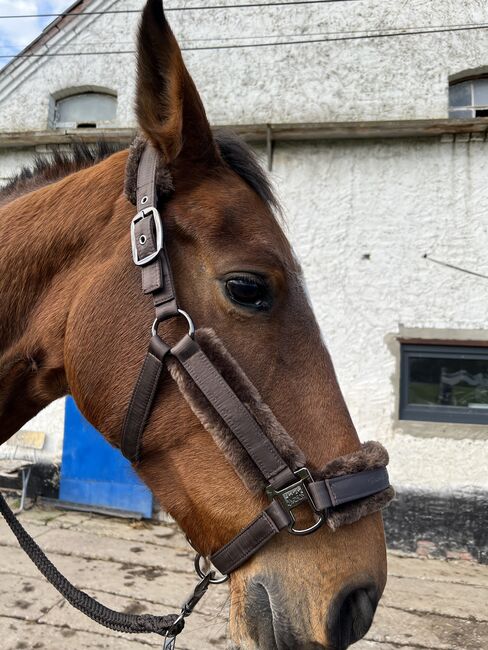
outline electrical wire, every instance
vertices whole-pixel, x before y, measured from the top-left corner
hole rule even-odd
[[[369,34],[342,36],[331,38],[324,38],[293,40],[278,40],[274,42],[242,43],[238,43],[223,45],[217,45],[185,46],[181,47],[181,51],[211,51],[235,49],[243,49],[297,45],[317,44],[321,43],[379,39],[389,38],[444,33],[453,33],[457,32],[488,29],[488,23],[453,27],[449,26],[434,28],[417,29],[410,31],[394,31]],[[14,58],[42,58],[76,56],[113,55],[135,54],[137,50],[102,50],[87,52],[49,52],[37,54],[19,54]],[[0,55],[0,59],[13,58],[7,55]]]
[[[293,0],[289,2],[252,2],[229,5],[186,6],[182,7],[172,7],[164,9],[165,13],[174,12],[199,11],[229,9],[265,8],[308,5],[359,2],[364,0]],[[0,15],[0,20],[7,19],[58,17],[86,16],[95,15],[105,15],[142,13],[142,9],[126,9],[124,10],[107,10],[76,12],[52,13],[26,14],[12,14]]]
[[[213,42],[241,41],[261,39],[289,39],[305,37],[309,37],[347,35],[358,35],[374,37],[374,30],[368,29],[361,30],[340,30],[324,32],[309,32],[255,35],[247,36],[216,36],[189,38],[182,37],[179,42],[184,43]],[[416,27],[401,27],[383,28],[381,32],[376,32],[380,35],[413,30],[425,29],[431,31],[438,29],[451,28],[480,27],[479,23],[461,23],[459,24],[422,26]],[[98,47],[104,45],[110,45],[114,47],[119,47],[124,44],[119,41],[114,41],[110,42],[106,41],[84,41],[82,45],[90,47]],[[17,46],[11,45],[0,48],[0,50],[13,49]],[[275,42],[279,44],[280,40]]]
[[[488,279],[488,276],[475,271],[458,266],[451,263],[440,260],[433,258],[428,254],[425,254],[421,256],[427,260],[431,262],[448,268],[454,270],[483,279]]]

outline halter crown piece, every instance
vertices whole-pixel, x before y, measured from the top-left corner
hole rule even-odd
[[[254,386],[211,329],[196,330],[190,316],[178,306],[170,264],[165,244],[162,220],[157,208],[158,189],[172,190],[171,180],[154,147],[138,138],[132,147],[127,165],[126,190],[128,197],[135,200],[138,211],[131,224],[132,261],[142,270],[142,290],[153,297],[155,316],[148,351],[131,397],[123,425],[120,446],[122,453],[133,463],[139,463],[143,453],[143,435],[153,404],[163,369],[167,367],[183,395],[250,490],[264,490],[270,503],[258,517],[205,561],[221,573],[203,568],[201,555],[196,555],[195,568],[200,580],[178,616],[155,617],[122,615],[105,608],[77,590],[63,578],[59,581],[56,571],[38,547],[27,542],[28,537],[0,496],[0,509],[22,545],[44,574],[71,603],[99,622],[114,629],[114,617],[128,616],[117,629],[129,632],[151,631],[164,636],[164,649],[173,650],[176,637],[183,628],[185,618],[190,615],[210,584],[222,582],[283,529],[296,536],[311,534],[325,523],[334,529],[343,524],[350,523],[387,505],[394,495],[387,473],[388,453],[378,442],[365,442],[357,452],[332,460],[320,472],[312,472],[305,466],[305,456],[279,423]],[[162,321],[179,316],[186,319],[190,331],[171,348],[158,336],[158,326]],[[311,524],[302,529],[297,525],[294,510],[307,505],[311,514]],[[66,582],[73,591],[66,590]]]

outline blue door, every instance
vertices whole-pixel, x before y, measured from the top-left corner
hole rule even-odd
[[[147,518],[152,517],[153,497],[151,491],[141,482],[129,463],[118,450],[114,449],[95,428],[90,425],[81,414],[72,398],[67,398],[66,403],[64,440],[59,499],[62,501],[89,507],[109,509]]]

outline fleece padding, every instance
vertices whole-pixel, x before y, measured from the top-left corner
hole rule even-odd
[[[362,444],[359,450],[332,460],[319,472],[314,473],[316,478],[332,478],[347,474],[351,474],[384,467],[389,463],[388,451],[379,443],[374,441],[369,441]],[[386,507],[394,497],[395,493],[393,487],[389,486],[386,490],[360,500],[347,504],[342,505],[328,511],[326,517],[328,525],[334,530],[343,525],[353,523],[365,516]]]
[[[212,329],[199,329],[196,333],[196,339],[204,352],[215,366],[229,385],[251,413],[286,462],[294,470],[306,465],[306,459],[303,453],[276,418],[269,407],[262,399],[258,391],[238,364],[229,353]],[[167,363],[171,374],[192,410],[227,458],[245,485],[253,492],[261,492],[266,486],[262,476],[247,453],[229,428],[180,364],[175,358],[167,357]],[[382,467],[388,464],[388,452],[379,442],[370,441],[363,444],[359,450],[332,460],[321,470],[314,473],[314,479],[330,478]],[[358,501],[331,509],[327,514],[327,523],[333,531],[342,525],[355,522],[361,518],[386,506],[394,496],[394,491],[391,487],[383,491]]]
[[[124,190],[126,197],[134,206],[137,202],[137,179],[138,169],[141,157],[147,142],[142,136],[137,136],[131,144],[126,164],[126,168]],[[161,163],[157,168],[156,175],[156,185],[158,192],[158,197],[162,198],[172,193],[174,189],[173,183],[171,175],[162,158]]]
[[[214,332],[210,329],[199,329],[196,333],[196,339],[204,352],[239,398],[249,410],[282,457],[289,465],[294,470],[305,465],[305,456],[275,417],[268,405],[264,402],[257,390]],[[194,413],[236,470],[244,484],[252,491],[261,492],[266,486],[262,476],[245,450],[224,421],[209,403],[203,394],[176,359],[169,357],[167,362],[171,374]]]

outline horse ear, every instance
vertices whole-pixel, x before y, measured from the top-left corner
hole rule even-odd
[[[217,158],[216,148],[202,102],[182,59],[181,51],[164,14],[162,0],[148,0],[143,11],[138,38],[137,88],[136,111],[139,125],[152,144],[161,150],[168,163],[174,163],[177,158],[206,159]]]

